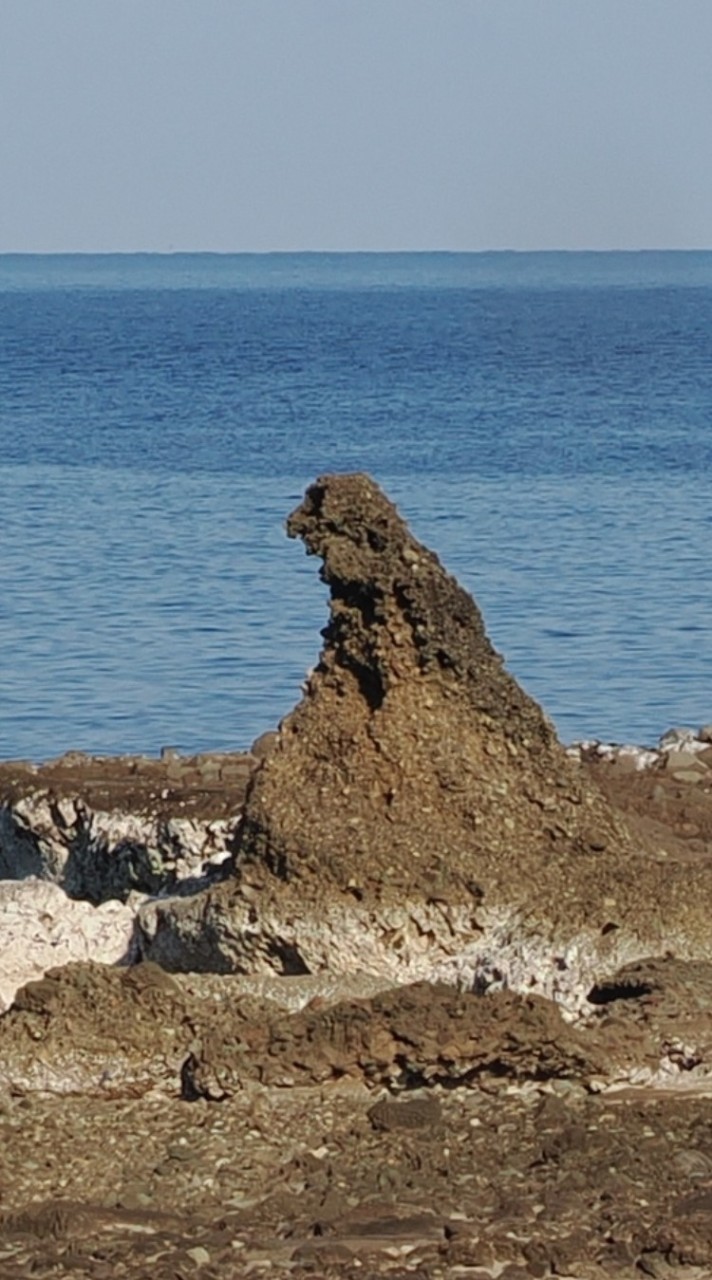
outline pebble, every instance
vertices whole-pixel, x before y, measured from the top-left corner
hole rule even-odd
[[[659,745],[662,750],[678,744],[686,743],[695,741],[697,737],[696,731],[688,727],[672,727],[663,734],[659,740]]]
[[[210,1253],[202,1246],[196,1246],[186,1251],[188,1257],[198,1266],[207,1265],[210,1261]]]

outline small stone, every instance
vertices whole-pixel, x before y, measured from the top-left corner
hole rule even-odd
[[[210,1253],[202,1246],[196,1246],[187,1250],[187,1256],[198,1266],[207,1265],[210,1261]]]
[[[704,780],[704,776],[700,771],[692,769],[681,769],[675,771],[674,776],[676,781],[688,784],[698,784]]]
[[[669,749],[676,744],[682,744],[694,741],[698,736],[693,729],[686,727],[673,727],[666,731],[659,740],[659,746],[663,749]]]
[[[671,750],[667,755],[665,765],[666,771],[674,773],[677,778],[683,772],[692,772],[704,776],[708,771],[706,764],[700,760],[699,755],[693,751],[681,750]]]
[[[182,1162],[188,1162],[192,1160],[194,1154],[191,1149],[187,1144],[179,1142],[168,1147],[167,1154],[170,1159]]]
[[[150,1188],[147,1184],[141,1183],[129,1183],[119,1197],[119,1204],[124,1210],[132,1211],[149,1207],[153,1201],[153,1196]]]
[[[709,723],[702,726],[698,731],[697,737],[700,742],[712,743],[712,723]]]
[[[605,832],[597,829],[590,829],[584,836],[585,842],[588,848],[594,852],[603,852],[607,848],[608,840]]]
[[[638,764],[636,756],[630,753],[623,753],[621,752],[611,757],[611,765],[616,769],[618,773],[634,773],[638,771]]]
[[[199,772],[203,780],[208,781],[217,781],[220,779],[221,767],[219,761],[215,760],[205,760],[199,764]]]
[[[369,1109],[368,1115],[374,1130],[387,1132],[402,1129],[415,1129],[439,1125],[443,1119],[439,1101],[434,1098],[420,1098],[405,1102],[396,1102],[387,1097],[380,1100]]]

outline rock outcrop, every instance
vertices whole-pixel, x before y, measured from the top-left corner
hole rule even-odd
[[[0,762],[0,1010],[10,1001],[16,989],[54,965],[91,958],[109,963],[135,958],[134,921],[139,906],[150,894],[197,892],[228,873],[248,777],[258,761],[250,754],[212,753],[190,758],[167,750],[160,759],[139,756],[104,758],[73,752],[39,766],[23,762]]]
[[[357,998],[316,998],[303,1010],[289,1011],[240,987],[239,980],[224,979],[221,993],[172,975],[150,963],[119,971],[93,964],[68,965],[23,988],[0,1023],[0,1084],[13,1091],[93,1094],[108,1097],[135,1096],[150,1091],[218,1102],[252,1083],[280,1087],[323,1085],[348,1077],[357,1082],[397,1090],[439,1085],[475,1087],[479,1082],[573,1077],[584,1080],[604,1070],[607,1060],[593,1036],[567,1026],[551,1001],[499,992],[482,997],[423,982]]]
[[[542,712],[513,681],[487,639],[479,612],[367,477],[327,477],[315,484],[288,525],[323,561],[332,604],[323,653],[299,706],[246,757],[97,760],[73,755],[44,766],[0,765],[0,854],[3,973],[10,990],[31,975],[0,1020],[0,1249],[3,1279],[49,1273],[103,1280],[116,1275],[171,1280],[177,1275],[419,1275],[632,1277],[710,1274],[712,1027],[712,816],[710,727],[666,735],[658,752],[584,746],[566,755]],[[141,951],[165,964],[137,963],[135,910],[139,909]]]
[[[503,990],[479,995],[423,982],[386,989],[372,976],[281,978],[171,974],[151,962],[118,969],[90,962],[66,964],[25,985],[0,1021],[0,1091],[130,1097],[149,1093],[190,1100],[222,1101],[251,1085],[280,1088],[324,1086],[347,1080],[396,1092],[438,1088],[484,1088],[488,1093],[510,1084],[568,1080],[595,1091],[619,1085],[709,1091],[712,1073],[712,964],[651,958],[626,967],[595,985],[588,994],[587,1016],[577,1028],[568,1025],[553,1001]]]
[[[687,872],[653,863],[579,763],[567,756],[540,707],[514,682],[487,638],[479,609],[432,553],[415,540],[393,506],[366,475],[344,475],[319,478],[287,523],[288,534],[304,539],[308,553],[320,556],[331,599],[324,648],[299,705],[286,717],[250,785],[236,851],[236,876],[199,899],[151,904],[142,916],[144,953],[168,967],[293,973],[362,968],[402,982],[425,978],[485,987],[500,984],[553,997],[576,1011],[600,971],[670,948],[688,956],[712,954],[706,921],[712,901],[712,875],[707,865]]]
[[[21,880],[29,876],[57,883],[70,897],[98,904],[115,899],[124,901],[132,894],[151,894],[207,882],[231,856],[235,831],[250,773],[257,760],[245,754],[212,753],[190,758],[171,751],[159,760],[138,756],[109,759],[73,752],[40,766],[19,762],[0,764],[0,879]]]

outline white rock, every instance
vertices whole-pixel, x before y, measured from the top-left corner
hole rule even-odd
[[[107,902],[98,907],[68,898],[58,886],[50,881],[29,878],[17,881],[0,881],[0,1011],[8,1006],[19,988],[27,982],[42,977],[47,970],[73,961],[88,960],[111,964],[133,958],[134,909],[117,901]]]
[[[660,752],[650,749],[633,745],[623,745],[615,749],[614,753],[614,758],[626,761],[631,761],[634,765],[636,771],[642,771],[653,766],[660,759]]]
[[[662,749],[662,753],[669,757],[673,757],[677,755],[685,755],[691,757],[698,753],[706,750],[710,744],[706,742],[694,738],[682,741],[672,742]]]
[[[660,759],[660,751],[632,744],[625,744],[603,743],[595,740],[575,743],[566,748],[566,753],[569,758],[583,760],[585,756],[593,753],[601,759],[613,762],[619,760],[623,761],[636,771],[641,771],[652,767]]]
[[[0,809],[0,879],[24,879],[31,875],[58,883],[75,897],[97,902],[125,897],[133,890],[156,893],[171,889],[179,880],[198,879],[229,858],[236,819],[195,820],[173,817],[168,819],[137,813],[91,811],[79,798],[52,800],[47,792],[39,789]]]
[[[696,740],[697,734],[694,729],[687,727],[673,727],[666,731],[659,740],[659,745],[662,750],[667,750],[679,744],[686,744]]]

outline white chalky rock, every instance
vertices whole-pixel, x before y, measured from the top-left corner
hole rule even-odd
[[[38,790],[0,808],[0,878],[10,880],[37,877],[55,882],[75,897],[97,902],[125,897],[132,891],[157,893],[172,888],[180,881],[201,878],[217,870],[229,855],[238,816],[227,819],[197,820],[180,817],[165,818],[138,813],[92,811],[79,797],[56,800],[47,790]]]
[[[0,1012],[10,1005],[17,990],[27,982],[41,978],[47,970],[73,961],[90,960],[110,964],[133,959],[134,908],[116,901],[109,901],[96,908],[89,903],[71,899],[53,882],[33,878],[16,881],[0,881]]]

